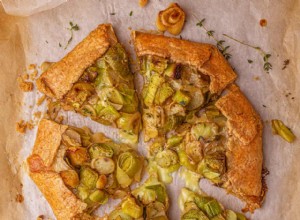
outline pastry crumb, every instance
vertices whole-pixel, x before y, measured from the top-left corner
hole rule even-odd
[[[28,122],[27,122],[23,120],[22,120],[16,123],[16,131],[22,134],[26,133],[27,129],[32,130],[34,127],[34,125],[32,121],[31,120]]]
[[[27,127],[30,131],[31,130],[34,128],[34,124],[32,120],[31,119],[28,123],[27,121]]]
[[[17,122],[16,127],[16,131],[23,134],[26,132],[26,127],[27,129],[26,122],[25,124],[24,120],[20,120],[22,121]]]
[[[36,220],[44,220],[45,216],[43,215],[39,215]]]
[[[50,97],[46,97],[46,101],[48,105],[52,102],[52,99]]]
[[[29,78],[29,74],[27,73],[25,73],[21,76],[23,80],[28,80]]]
[[[265,19],[261,19],[260,22],[260,26],[263,27],[267,26],[267,20]]]
[[[38,72],[39,71],[35,70],[29,75],[30,80],[33,80],[31,81],[35,80],[38,74]]]
[[[261,79],[260,78],[259,76],[255,76],[253,79],[257,81]]]
[[[31,82],[23,80],[23,78],[22,77],[18,77],[17,81],[19,82],[19,89],[20,87],[21,91],[26,92],[31,92],[33,90],[34,86],[35,85]]]
[[[28,67],[29,70],[33,70],[37,68],[35,67],[38,65],[34,64],[30,64]]]
[[[43,103],[46,98],[46,96],[44,95],[38,99],[37,102],[37,106],[39,106]]]
[[[139,4],[141,7],[145,7],[148,3],[148,0],[139,0]]]
[[[15,200],[17,201],[15,202],[21,203],[25,200],[24,199],[23,195],[19,194],[17,194]]]
[[[59,115],[55,121],[59,123],[62,123],[64,119],[64,116],[60,115],[60,117]]]
[[[36,112],[34,113],[34,117],[38,119],[41,117],[41,111]]]

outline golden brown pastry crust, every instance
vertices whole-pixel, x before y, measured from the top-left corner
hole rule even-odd
[[[209,76],[211,80],[210,87],[210,91],[213,93],[219,93],[226,88],[226,86],[233,82],[237,78],[235,73],[219,51],[214,45],[192,42],[175,38],[167,37],[160,35],[145,33],[136,31],[132,31],[132,36],[134,43],[137,56],[154,55],[170,59],[175,62],[194,66],[201,72]]]
[[[27,160],[29,170],[28,171],[30,176],[48,201],[54,213],[58,220],[64,220],[73,219],[79,215],[83,215],[87,205],[75,196],[65,185],[59,174],[52,169],[53,162],[55,161],[56,154],[61,142],[61,136],[68,126],[58,124],[50,120],[42,119],[39,125],[37,136],[32,153]]]
[[[43,73],[37,81],[37,86],[40,91],[48,96],[53,98],[60,99],[70,90],[72,86],[80,77],[83,73],[85,69],[91,65],[106,52],[109,47],[117,42],[117,40],[112,27],[109,23],[100,25],[94,30],[81,42],[70,52],[63,58],[59,61],[54,64],[47,70]]]
[[[42,119],[39,125],[35,142],[34,147],[32,153],[34,155],[39,155],[43,161],[46,167],[50,167],[52,164],[55,158],[56,154],[61,142],[61,137],[63,133],[64,133],[68,126],[64,125],[61,125],[49,120],[43,119]]]
[[[83,202],[74,195],[64,184],[62,179],[59,174],[53,171],[42,171],[38,172],[30,172],[30,176],[39,188],[48,202],[50,204],[55,215],[58,220],[62,220],[73,219],[78,213],[83,213],[87,206],[87,204]]]
[[[217,107],[227,119],[228,139],[226,146],[227,170],[224,186],[228,192],[232,193],[242,199],[247,203],[245,211],[254,211],[254,209],[259,208],[262,202],[265,188],[262,185],[262,163],[263,159],[262,144],[262,132],[263,126],[260,117],[255,111],[250,103],[240,90],[239,87],[233,84],[229,88],[227,94],[219,99],[215,104]]]

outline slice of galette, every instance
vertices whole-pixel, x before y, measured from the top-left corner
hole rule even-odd
[[[125,197],[116,209],[102,219],[105,220],[168,220],[167,213],[169,205],[169,200],[168,196],[167,191],[163,183],[159,181],[155,175],[151,175],[142,185],[135,189]]]
[[[246,220],[246,218],[243,214],[234,212],[234,211],[224,208],[222,204],[218,202],[215,198],[210,197],[202,193],[202,194],[194,192],[186,188],[182,188],[180,193],[179,200],[179,206],[181,213],[181,220],[189,220],[193,219],[202,220]]]
[[[144,78],[144,85],[142,95],[142,104],[143,110],[142,114],[144,137],[145,141],[161,136],[170,131],[179,124],[181,124],[188,115],[202,108],[208,102],[213,99],[218,95],[231,83],[236,79],[236,75],[217,48],[211,45],[191,42],[163,36],[138,32],[133,32],[132,35],[135,47],[136,53],[140,62],[140,71]]]
[[[37,81],[37,86],[40,91],[50,97],[56,99],[64,110],[73,111],[77,112],[94,120],[103,124],[113,126],[121,129],[121,137],[123,142],[130,143],[137,143],[140,126],[140,114],[138,111],[138,101],[133,80],[133,75],[129,68],[129,60],[126,52],[124,48],[118,41],[110,24],[104,24],[99,26],[94,30],[68,54],[59,61],[53,64],[41,75]]]
[[[92,212],[101,205],[107,202],[109,197],[114,198],[123,193],[129,192],[129,185],[140,180],[143,167],[143,157],[129,146],[125,144],[118,144],[107,138],[101,133],[93,133],[87,128],[80,128],[59,124],[50,120],[43,119],[39,125],[36,139],[32,153],[27,160],[29,175],[41,191],[52,208],[55,215],[58,220],[78,219],[99,219],[95,216],[92,216]]]
[[[237,86],[232,84],[237,76],[217,48],[211,45],[192,42],[158,35],[139,32],[133,32],[133,37],[136,53],[140,61],[141,69],[145,84],[143,88],[142,99],[143,113],[142,111],[143,128],[145,141],[152,140],[149,145],[150,163],[150,171],[158,173],[162,181],[170,183],[172,179],[169,174],[177,170],[182,165],[194,173],[210,180],[246,202],[245,211],[252,211],[261,206],[266,190],[262,175],[262,124],[259,116],[255,111],[250,103]]]

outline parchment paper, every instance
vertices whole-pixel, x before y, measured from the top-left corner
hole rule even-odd
[[[185,39],[201,42],[215,43],[203,30],[196,26],[197,20],[193,15],[201,19],[206,17],[205,26],[210,30],[214,30],[216,38],[226,40],[226,45],[230,45],[229,51],[232,55],[230,62],[239,76],[237,82],[264,120],[264,163],[270,173],[267,177],[268,192],[262,208],[247,216],[252,219],[265,220],[300,219],[300,140],[299,120],[300,116],[300,73],[300,4],[299,0],[258,0],[254,1],[221,0],[217,1],[205,0],[194,1],[190,0],[177,0],[187,14],[185,26],[181,36]],[[15,133],[15,122],[21,119],[28,120],[33,119],[33,113],[39,110],[44,111],[46,106],[34,106],[41,95],[36,91],[22,94],[17,87],[16,77],[31,63],[41,64],[45,60],[58,61],[99,24],[108,22],[112,23],[119,39],[133,56],[132,44],[130,45],[130,28],[135,29],[155,30],[155,19],[158,11],[167,7],[171,1],[161,1],[153,0],[144,8],[138,7],[138,0],[125,1],[121,0],[92,0],[88,1],[74,0],[68,2],[57,0],[39,0],[14,1],[2,0],[7,13],[26,17],[16,17],[5,14],[4,9],[0,8],[0,80],[1,84],[0,89],[0,145],[0,169],[2,176],[0,183],[0,219],[36,219],[39,214],[54,219],[51,209],[37,188],[27,175],[24,168],[24,161],[31,151],[34,141],[37,127],[23,135]],[[217,198],[225,207],[238,211],[244,206],[241,202],[221,189],[212,186],[206,181],[201,181],[201,186],[206,193]],[[111,138],[118,140],[117,132],[73,113],[66,113],[65,123],[79,126],[88,125],[94,131],[101,131]],[[276,118],[281,119],[292,129],[298,138],[292,145],[271,134],[270,120]],[[170,220],[179,220],[177,199],[183,183],[176,173],[173,183],[167,187],[171,197]],[[224,37],[223,33],[262,48],[273,56],[269,59],[273,66],[269,74],[264,72],[262,58],[258,52]],[[74,33],[73,40],[66,50],[63,48],[70,36],[68,29],[70,21],[79,25],[80,30]],[[109,204],[100,208],[99,214],[108,211],[113,206]],[[18,203],[14,200],[17,194],[24,195],[24,202]],[[259,22],[264,17],[268,22],[266,27],[260,27]],[[282,71],[283,63],[287,58],[291,63]],[[140,141],[139,148],[143,152],[146,146]],[[254,60],[252,64],[247,63],[248,59]],[[140,88],[139,76],[137,76],[137,83]]]

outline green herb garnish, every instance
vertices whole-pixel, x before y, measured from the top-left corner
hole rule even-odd
[[[269,73],[269,72],[272,68],[272,64],[269,61],[270,56],[271,58],[271,54],[268,53],[261,49],[260,47],[251,45],[249,44],[234,38],[226,34],[224,34],[222,35],[234,41],[243,45],[254,49],[259,52],[263,59],[264,63],[263,67],[266,72]]]
[[[198,26],[205,30],[207,35],[213,39],[217,44],[217,46],[219,50],[227,60],[231,58],[232,55],[228,52],[228,50],[230,47],[231,46],[226,46],[224,45],[225,41],[223,40],[217,40],[214,36],[215,31],[207,29],[204,25],[205,19],[204,17],[203,19],[196,23],[196,26]],[[272,64],[269,61],[270,56],[271,58],[271,54],[268,53],[261,49],[260,47],[251,45],[249,44],[236,39],[226,34],[224,34],[222,35],[241,44],[247,46],[256,50],[260,53],[263,59],[264,64],[263,67],[266,72],[269,73],[269,72],[272,68]],[[248,63],[253,63],[253,60],[248,59]],[[288,66],[289,61],[287,59],[284,63],[285,64],[286,62]],[[194,14],[193,16],[198,20],[199,20]],[[284,65],[283,69],[287,68],[286,67],[286,65]]]
[[[132,10],[129,14],[129,16],[132,16],[133,15],[133,11]]]
[[[73,32],[76,31],[80,30],[79,26],[77,24],[73,24],[73,22],[69,22],[70,27],[68,28],[67,28],[70,32],[71,35],[68,41],[67,42],[66,46],[63,48],[66,49],[72,41],[73,39]],[[59,46],[61,47],[61,45],[59,42]]]
[[[213,37],[214,31],[212,30],[208,31],[207,30],[207,34],[209,37]]]
[[[205,30],[207,35],[213,39],[217,44],[217,47],[222,54],[225,58],[225,59],[229,60],[230,59],[232,55],[228,52],[228,50],[230,47],[231,46],[226,46],[224,45],[225,41],[223,40],[217,40],[214,36],[215,31],[211,30],[209,30],[204,26],[205,18],[202,19],[195,25],[198,26]],[[198,20],[200,20],[196,18],[196,16],[193,16]]]

